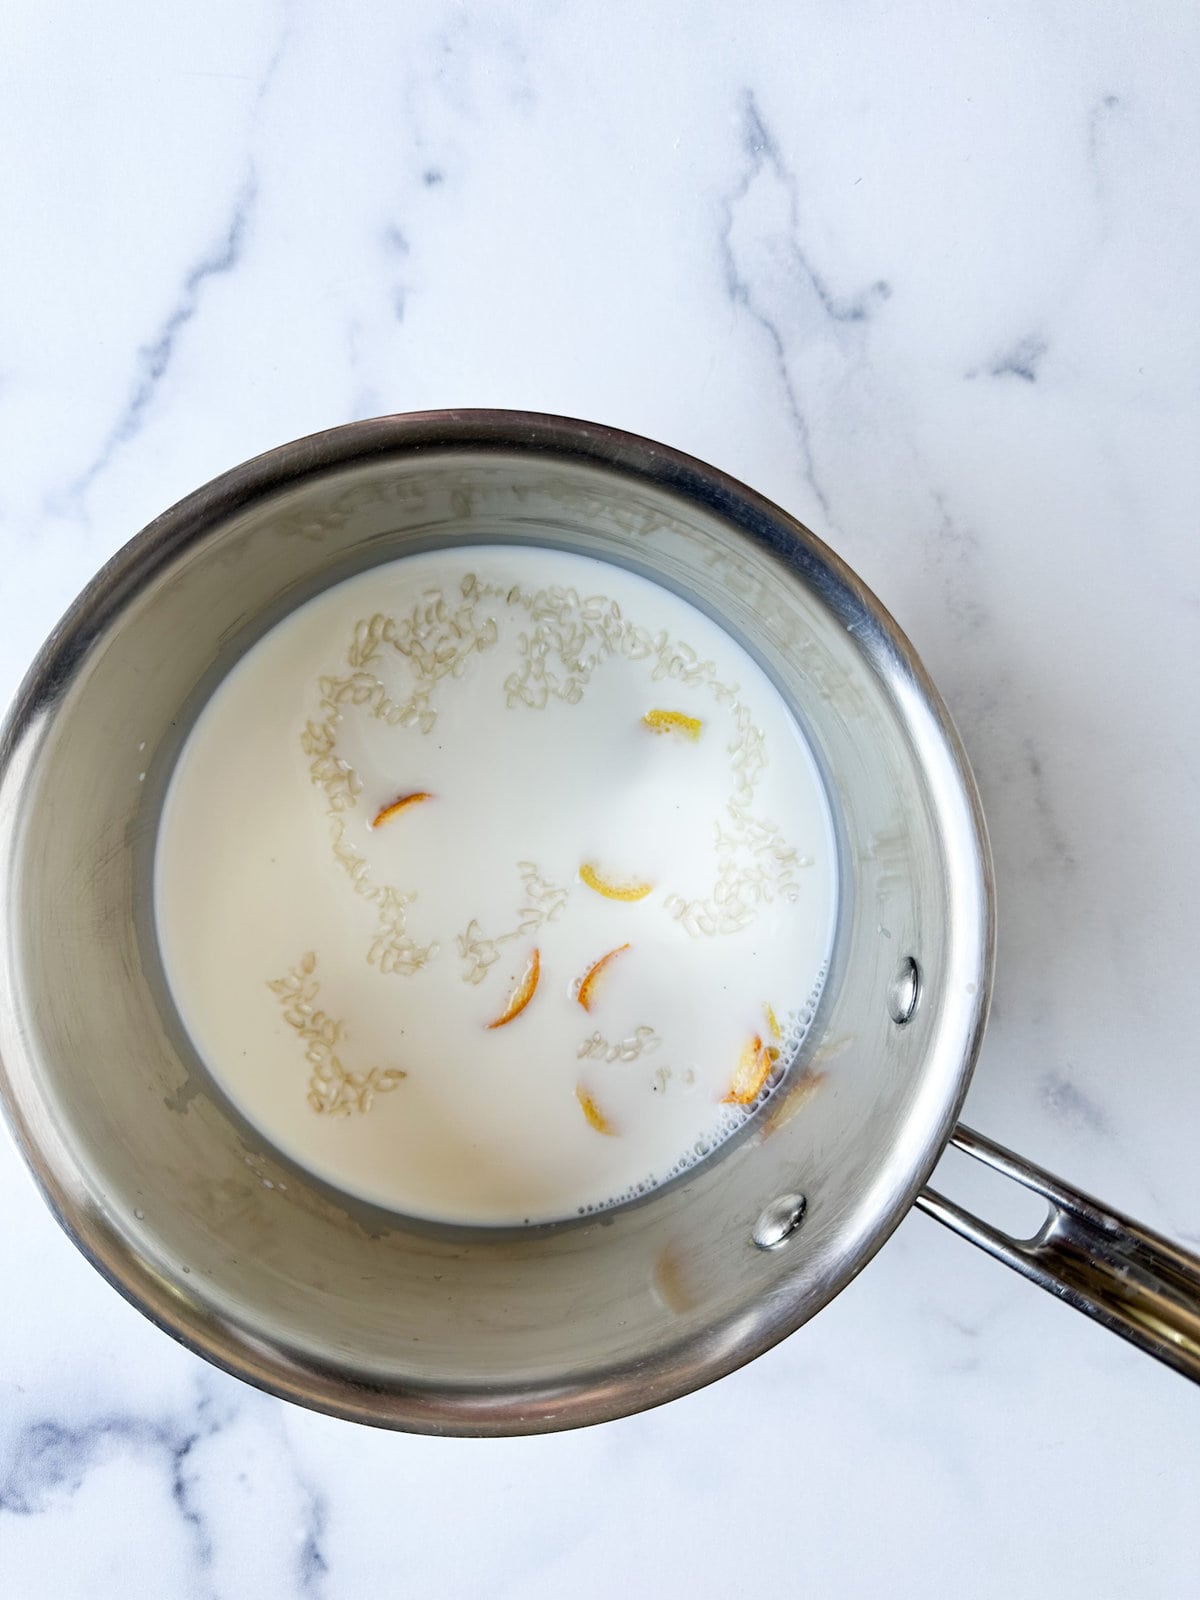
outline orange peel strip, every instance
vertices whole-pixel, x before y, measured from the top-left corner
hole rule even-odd
[[[373,829],[381,826],[397,814],[411,806],[433,798],[429,792],[419,791],[400,796],[380,809],[370,824]]]
[[[646,882],[623,884],[615,883],[601,876],[593,865],[585,863],[579,867],[579,877],[584,884],[595,892],[608,899],[629,902],[641,901],[653,891],[653,884]]]
[[[602,972],[613,959],[631,947],[628,942],[610,951],[593,964],[580,982],[576,998],[585,1011],[590,1011],[594,994],[595,986]]]
[[[643,725],[651,731],[659,734],[668,733],[679,733],[690,740],[695,741],[699,739],[703,726],[703,720],[678,711],[655,708],[649,711],[642,718]]]
[[[536,947],[532,953],[526,972],[515,990],[504,1012],[494,1020],[486,1025],[490,1031],[505,1025],[514,1020],[527,1007],[538,985],[540,974],[540,952]]]
[[[603,1135],[612,1136],[614,1132],[613,1126],[599,1109],[595,1101],[581,1086],[576,1086],[576,1096],[588,1124],[597,1132]]]
[[[721,1103],[748,1105],[756,1099],[766,1081],[778,1052],[765,1045],[758,1035],[754,1035],[743,1048],[727,1094]]]

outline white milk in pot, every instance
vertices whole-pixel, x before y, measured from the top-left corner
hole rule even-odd
[[[755,1113],[788,1071],[822,986],[833,934],[838,876],[828,807],[812,754],[769,678],[717,624],[668,590],[613,565],[540,547],[482,546],[405,557],[333,587],[283,620],[239,662],[202,712],[183,749],[167,795],[155,860],[155,914],[168,985],[201,1060],[243,1115],[283,1152],[333,1185],[395,1211],[458,1223],[501,1224],[547,1221],[609,1206],[651,1188],[707,1154]]]

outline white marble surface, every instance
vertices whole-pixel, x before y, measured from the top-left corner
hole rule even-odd
[[[976,766],[993,832],[1002,920],[995,1016],[967,1109],[972,1123],[1200,1248],[1195,908],[1200,898],[1200,540],[1200,17],[1193,4],[880,2],[405,4],[216,0],[205,6],[15,2],[6,8],[0,79],[0,698],[79,586],[132,531],[187,490],[261,448],[350,417],[449,404],[522,406],[594,417],[662,438],[718,463],[793,509],[855,565],[906,626],[950,702]],[[740,1595],[1193,1597],[1200,1577],[1200,1393],[915,1215],[859,1280],[808,1328],[746,1371],[663,1411],[576,1435],[489,1443],[393,1437],[305,1414],[219,1375],[154,1330],[100,1281],[51,1222],[7,1142],[0,1142],[0,1593],[15,1600],[85,1596],[239,1597]]]

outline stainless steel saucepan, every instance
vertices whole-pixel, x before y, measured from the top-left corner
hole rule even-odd
[[[0,966],[0,1090],[18,1142],[54,1213],[95,1267],[156,1323],[220,1366],[283,1397],[360,1421],[445,1435],[532,1432],[597,1422],[666,1401],[725,1374],[793,1332],[851,1280],[914,1204],[1188,1376],[1200,1379],[1200,1261],[955,1123],[983,1033],[992,975],[993,888],[983,820],[965,758],[944,706],[898,627],[852,572],[793,518],[712,468],[664,447],[599,426],[538,415],[474,410],[375,419],[298,441],[239,467],[177,505],[128,544],[87,588],[50,638],[19,691],[0,740],[0,871],[4,924]],[[822,766],[838,824],[843,894],[831,977],[807,1045],[809,1069],[715,1158],[632,1206],[570,1224],[498,1232],[431,1226],[351,1202],[290,1165],[235,1116],[198,1064],[164,991],[150,918],[152,849],[165,780],[190,721],[228,667],[278,619],[329,583],[409,551],[503,540],[557,546],[623,564],[674,589],[721,621],[761,662],[806,728]],[[1015,1240],[924,1186],[949,1140],[1045,1199],[1047,1219],[1033,1238]]]

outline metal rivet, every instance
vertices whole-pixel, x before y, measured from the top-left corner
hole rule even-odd
[[[919,1002],[921,990],[921,976],[918,964],[913,957],[908,956],[901,961],[889,987],[887,999],[889,1015],[897,1025],[904,1025],[911,1019]]]
[[[753,1242],[761,1249],[770,1250],[779,1247],[797,1230],[804,1216],[807,1202],[804,1194],[792,1193],[780,1196],[762,1211],[752,1231]]]

